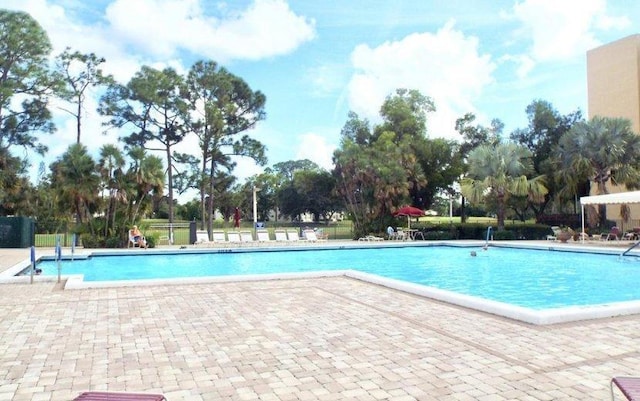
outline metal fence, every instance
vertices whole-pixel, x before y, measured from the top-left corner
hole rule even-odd
[[[75,238],[75,246],[78,246],[80,243],[79,237],[71,233],[56,233],[52,234],[35,234],[35,240],[34,245],[37,247],[56,247],[56,238],[59,237],[60,239],[60,245],[63,247],[70,247],[73,245],[73,241]]]
[[[146,237],[153,236],[158,246],[167,245],[191,245],[190,230],[190,223],[157,224],[153,223],[143,230]],[[349,240],[353,238],[353,231],[350,225],[312,225],[304,224],[292,224],[286,225],[280,224],[272,226],[268,225],[264,228],[269,231],[271,238],[275,237],[274,231],[277,229],[298,229],[301,233],[303,229],[311,228],[316,228],[328,236],[328,239],[336,239]],[[42,234],[35,234],[35,247],[55,247],[56,243],[56,237],[59,236],[61,246],[66,248],[72,246],[73,239],[75,238],[75,246],[82,246],[80,238],[71,233],[66,232],[64,233]],[[230,227],[216,227],[215,230],[233,231],[236,228]],[[240,228],[245,230],[253,228],[244,226]]]

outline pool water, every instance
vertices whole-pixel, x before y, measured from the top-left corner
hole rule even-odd
[[[638,258],[613,255],[490,247],[487,251],[476,248],[434,246],[422,247],[351,249],[331,249],[218,253],[194,253],[151,255],[94,256],[87,259],[61,262],[62,275],[83,274],[86,281],[137,280],[143,279],[263,274],[333,270],[356,270],[385,277],[538,310],[571,306],[606,304],[640,299],[640,264]],[[38,264],[44,275],[57,275],[57,262],[43,261]],[[471,251],[475,251],[477,256],[471,256]]]

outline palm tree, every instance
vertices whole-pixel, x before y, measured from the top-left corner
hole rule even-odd
[[[86,147],[80,144],[75,144],[70,146],[66,153],[62,155],[61,159],[55,162],[52,166],[52,170],[54,171],[53,186],[59,190],[61,194],[61,201],[72,208],[76,216],[78,223],[90,222],[92,215],[92,210],[98,197],[100,180],[96,172],[96,166],[94,161],[88,153]],[[94,234],[92,225],[88,224],[91,234]]]
[[[120,150],[112,144],[108,144],[103,146],[100,150],[99,169],[104,188],[109,192],[109,200],[107,210],[105,216],[105,229],[104,236],[108,236],[109,227],[115,228],[115,222],[118,202],[126,201],[126,193],[123,189],[121,183],[117,178],[122,177],[122,170],[125,164],[124,156]]]
[[[344,198],[346,209],[349,213],[354,225],[354,232],[356,237],[367,235],[371,231],[383,229],[384,218],[390,216],[392,211],[396,208],[410,200],[410,184],[421,185],[426,182],[424,175],[410,147],[410,138],[406,138],[397,144],[394,142],[395,134],[391,132],[385,132],[370,145],[358,145],[350,139],[343,139],[342,149],[334,152],[336,188],[340,196]]]
[[[533,201],[541,201],[547,192],[542,176],[528,180],[527,175],[533,171],[531,152],[527,149],[514,143],[498,144],[492,145],[481,145],[470,152],[468,157],[469,167],[468,176],[461,181],[461,190],[463,195],[473,203],[481,202],[488,196],[494,196],[497,202],[497,218],[498,230],[504,230],[506,203],[510,196],[527,196]]]
[[[132,159],[132,164],[128,174],[133,187],[129,189],[131,195],[129,198],[130,207],[129,224],[133,225],[137,219],[142,210],[146,200],[150,194],[156,196],[161,196],[165,181],[165,169],[160,158],[152,155],[147,155],[143,148],[137,147],[130,150],[129,155]]]
[[[566,183],[569,190],[574,189],[580,181],[584,182],[588,180],[596,184],[597,194],[608,194],[607,184],[610,182],[616,185],[624,184],[631,189],[640,187],[640,137],[632,132],[630,120],[618,118],[595,117],[589,121],[577,123],[560,139],[556,153],[560,164],[559,173]],[[607,216],[602,207],[600,215],[601,224]]]

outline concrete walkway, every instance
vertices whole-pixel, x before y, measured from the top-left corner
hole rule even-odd
[[[0,285],[0,400],[70,400],[84,390],[164,393],[169,401],[238,400],[608,400],[611,376],[640,374],[640,319],[635,316],[548,326],[533,326],[399,292],[348,278],[332,278],[66,291],[51,283]],[[6,268],[10,261],[28,259],[28,250],[0,250],[0,267]]]

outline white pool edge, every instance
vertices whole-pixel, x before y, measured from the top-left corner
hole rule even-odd
[[[463,307],[536,325],[547,325],[636,314],[640,314],[640,301],[623,302],[600,305],[592,305],[581,307],[570,307],[541,310],[536,310],[462,294],[436,288],[383,277],[358,271],[346,271],[345,275],[352,278],[419,296],[436,300]]]
[[[164,279],[126,280],[91,282],[85,282],[82,275],[74,275],[62,276],[66,281],[65,290],[79,290],[121,287],[140,287],[166,285],[178,285],[285,280],[326,278],[331,277],[346,277],[434,300],[515,320],[535,325],[547,325],[636,314],[640,314],[640,301],[634,301],[579,307],[571,307],[542,310],[536,310],[458,293],[427,286],[411,283],[353,270],[338,270],[334,271],[323,271],[292,273],[195,277]]]

